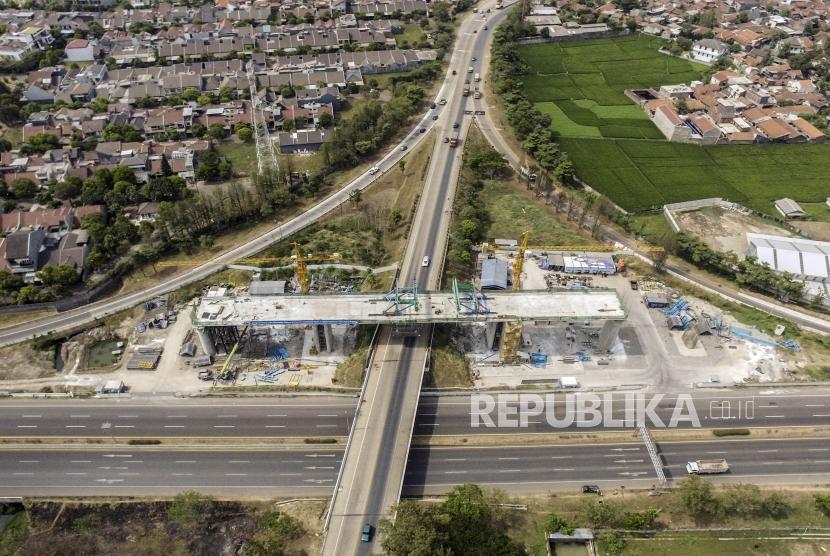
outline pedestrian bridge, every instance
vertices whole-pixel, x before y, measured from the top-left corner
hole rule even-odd
[[[399,288],[385,295],[375,293],[359,294],[297,295],[211,297],[204,297],[193,311],[193,325],[198,327],[327,324],[388,324],[397,325],[431,323],[461,323],[519,321],[625,320],[627,313],[617,292],[611,289],[569,289],[533,291],[461,291],[455,284],[452,292],[419,292],[414,288]]]

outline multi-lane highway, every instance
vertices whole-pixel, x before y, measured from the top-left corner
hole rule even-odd
[[[0,451],[0,495],[62,495],[95,494],[102,495],[169,494],[187,489],[198,489],[204,492],[264,497],[300,493],[307,495],[330,495],[343,454],[342,448],[313,447],[251,450],[158,448],[148,447],[75,449],[34,447]],[[414,447],[410,452],[405,479],[404,495],[439,493],[460,483],[473,482],[515,492],[576,491],[581,484],[594,483],[609,487],[648,487],[656,482],[656,473],[641,442],[578,445],[471,447]],[[727,440],[688,442],[663,442],[658,444],[667,477],[684,478],[686,461],[707,458],[726,458],[731,472],[713,479],[722,481],[787,482],[814,483],[824,481],[830,472],[830,448],[825,438],[789,440]]]
[[[188,437],[243,438],[347,436],[354,415],[357,397],[287,397],[243,399],[173,398],[148,401],[143,399],[73,400],[17,400],[0,402],[0,438],[27,437],[110,437],[177,438]],[[809,392],[778,394],[773,391],[696,391],[690,394],[694,409],[703,428],[821,426],[830,425],[830,391],[813,389]],[[499,427],[472,426],[471,407],[479,407],[470,395],[429,395],[421,395],[415,419],[414,435],[464,435],[511,432]],[[583,425],[580,412],[566,405],[564,394],[555,394],[540,415],[530,416],[522,432],[548,432],[562,429],[549,424],[547,414],[552,404],[552,417],[563,422],[566,415],[574,415],[574,421],[563,430],[574,430]],[[664,395],[654,411],[664,423],[669,423],[678,395]],[[613,393],[609,415],[616,419],[626,419],[625,393]],[[378,359],[388,364],[400,362],[397,355],[386,352]],[[654,394],[630,394],[648,402]],[[518,407],[519,401],[501,401],[505,406]],[[689,428],[693,425],[683,420],[678,427]]]
[[[305,397],[301,398],[262,398],[250,400],[188,399],[161,399],[151,402],[140,400],[25,400],[0,402],[0,437],[52,437],[56,436],[73,437],[234,437],[257,438],[287,436],[296,437],[325,436],[345,436],[348,432],[354,412],[356,397]]]

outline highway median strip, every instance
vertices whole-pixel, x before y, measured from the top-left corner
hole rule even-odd
[[[412,439],[412,446],[479,446],[524,445],[579,444],[641,442],[641,438],[637,430],[621,430],[617,431],[603,430],[592,432],[586,430],[585,432],[559,432],[523,433],[519,432],[455,435],[415,435]],[[821,438],[830,437],[830,426],[794,426],[790,427],[745,427],[738,429],[652,429],[652,435],[657,442],[682,441],[697,441],[727,440],[732,437],[737,441],[748,439],[793,438]]]
[[[105,447],[114,445],[168,448],[172,446],[182,447],[187,446],[199,447],[212,446],[260,446],[264,447],[283,446],[301,446],[324,445],[334,447],[345,444],[345,437],[260,437],[256,436],[242,437],[163,437],[159,438],[137,437],[99,437],[65,436],[21,437],[0,437],[0,450],[24,447],[45,447],[62,446],[91,447],[98,446]]]

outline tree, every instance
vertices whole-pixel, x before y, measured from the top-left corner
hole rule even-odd
[[[679,488],[683,507],[691,514],[697,517],[713,517],[721,511],[721,506],[718,500],[715,496],[711,482],[703,479],[697,475],[692,475],[681,483]]]
[[[319,120],[319,124],[321,128],[328,128],[332,126],[334,122],[334,118],[333,118],[332,114],[328,113],[329,112],[325,112],[320,115]]]
[[[208,127],[208,134],[212,139],[216,140],[220,140],[224,138],[226,134],[226,130],[221,124],[215,123],[211,123]]]
[[[302,536],[303,528],[291,517],[280,512],[268,511],[258,521],[255,532],[251,540],[245,545],[245,553],[254,556],[267,556],[284,554],[288,543]]]
[[[201,517],[206,514],[209,507],[212,503],[212,499],[198,492],[190,490],[182,492],[176,495],[169,507],[167,512],[169,520],[182,524],[189,524],[200,521]]]
[[[22,277],[4,270],[0,270],[0,292],[7,295],[12,294],[16,292],[25,285],[24,281]]]
[[[295,95],[295,91],[291,87],[287,85],[284,85],[280,87],[280,95],[284,98],[293,98]]]
[[[33,285],[26,285],[19,290],[17,297],[17,303],[21,305],[31,303],[37,302],[40,296],[40,293],[37,287]]]
[[[239,139],[244,142],[250,142],[253,137],[253,132],[251,128],[247,126],[241,125],[236,127],[236,133]]]
[[[568,521],[556,514],[549,514],[545,521],[545,532],[549,534],[557,533],[561,533],[565,535],[573,535],[574,527],[570,525]]]
[[[37,185],[30,178],[15,178],[11,183],[11,193],[18,199],[28,199],[34,196],[38,189]]]
[[[362,200],[362,193],[360,189],[355,189],[350,191],[348,195],[349,201],[353,203],[354,206],[358,206]]]
[[[66,264],[47,264],[36,274],[46,286],[54,286],[59,289],[68,287],[76,283],[79,278],[77,271],[73,266]]]
[[[405,172],[406,165],[406,161],[403,159],[402,159],[398,162],[398,166],[402,174]]]

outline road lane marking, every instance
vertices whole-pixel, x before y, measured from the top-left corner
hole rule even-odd
[[[41,461],[37,460],[19,460],[19,463],[38,463]]]
[[[764,461],[766,462],[762,462],[761,461],[762,465],[782,465],[786,462],[782,461],[770,461],[768,462]]]
[[[443,461],[450,462],[460,462],[467,461],[466,458],[447,458]]]
[[[338,415],[334,414],[318,414],[318,417],[338,417]]]
[[[235,426],[233,425],[214,425],[213,428],[235,428]]]
[[[775,453],[779,451],[776,449],[770,449],[768,450],[758,450],[757,453]]]
[[[814,460],[814,463],[819,463],[823,464],[826,463],[830,463],[830,460]]]
[[[22,418],[40,418],[43,416],[39,414],[37,415],[31,414],[29,415],[22,415]]]
[[[763,417],[772,418],[785,418],[785,415],[767,415]]]
[[[813,414],[813,417],[827,418],[830,417],[830,414]]]
[[[521,458],[517,457],[499,457],[498,460],[503,461],[514,460],[518,460]]]
[[[172,473],[173,476],[191,476],[194,474],[192,473]]]
[[[726,454],[729,452],[725,451],[710,451],[705,453],[709,454]]]
[[[133,425],[114,425],[114,428],[135,428],[135,426]]]
[[[241,464],[250,463],[250,461],[248,460],[229,460],[228,463],[231,464]]]
[[[265,428],[284,428],[287,426],[285,425],[265,425]]]
[[[184,425],[165,425],[164,428],[184,428]]]
[[[66,425],[65,428],[86,428],[86,425]]]
[[[187,418],[187,415],[168,415],[167,418]]]
[[[571,471],[575,471],[575,469],[573,468],[554,468],[553,471],[562,472]]]
[[[83,476],[87,474],[86,472],[66,472],[65,475],[72,476]]]
[[[444,474],[460,474],[467,473],[467,471],[444,471]]]
[[[175,463],[196,463],[196,460],[176,460]]]
[[[91,460],[71,460],[70,463],[91,463]]]
[[[126,418],[124,419],[131,418],[138,418],[138,416],[136,415],[119,415],[116,417],[121,418]]]
[[[35,474],[31,472],[16,472],[12,474],[18,476],[30,476]]]
[[[17,428],[37,428],[37,425],[17,425]]]
[[[572,459],[572,456],[568,455],[564,455],[566,456],[551,456],[550,460],[551,459]]]
[[[270,414],[266,416],[269,417],[288,417],[288,415],[286,414]]]
[[[247,473],[225,473],[225,476],[247,476]]]
[[[500,468],[499,473],[518,473],[522,471],[518,469],[517,469],[501,469]]]
[[[830,451],[830,448],[808,448],[807,451],[810,452],[817,452]]]
[[[825,404],[805,404],[804,407],[825,407]]]
[[[90,418],[90,415],[70,415],[70,418]]]
[[[334,428],[338,426],[335,424],[319,424],[315,426],[318,428]]]
[[[283,476],[299,476],[302,474],[300,473],[281,473],[278,475]]]
[[[236,418],[239,416],[235,415],[218,415],[217,418]]]

